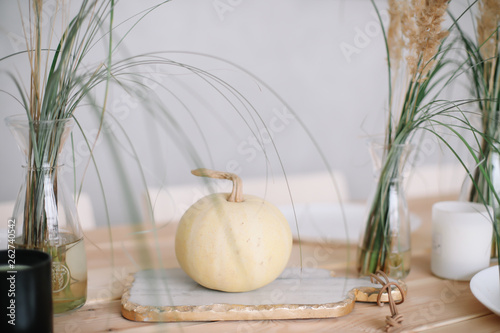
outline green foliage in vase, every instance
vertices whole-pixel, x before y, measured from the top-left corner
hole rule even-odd
[[[447,57],[453,46],[444,42],[450,31],[442,28],[448,5],[448,0],[429,1],[411,0],[402,1],[388,0],[390,22],[387,32],[383,29],[387,54],[389,91],[388,102],[389,107],[383,144],[382,164],[377,182],[375,193],[370,207],[365,231],[358,250],[358,270],[361,275],[368,275],[381,269],[398,278],[406,276],[409,270],[409,263],[404,261],[408,256],[409,248],[402,248],[398,242],[397,226],[390,226],[391,181],[399,179],[407,159],[401,155],[407,153],[402,147],[411,143],[418,129],[426,129],[436,116],[447,114],[451,109],[445,101],[440,101],[437,97],[453,75],[448,68],[450,61]],[[388,268],[395,263],[399,266],[397,273]],[[378,13],[378,7],[372,2]]]
[[[500,4],[497,0],[480,0],[477,7],[476,22],[475,26],[476,30],[475,36],[471,37],[457,24],[460,40],[466,52],[466,57],[462,67],[466,66],[471,86],[471,91],[476,100],[481,116],[481,126],[479,130],[485,135],[482,137],[478,156],[481,164],[484,169],[484,175],[481,168],[476,168],[473,175],[475,186],[471,186],[467,200],[474,202],[484,202],[494,208],[496,221],[500,221],[500,205],[497,199],[500,189],[498,182],[500,178],[500,71],[499,45]],[[491,254],[496,258],[498,251],[496,241],[494,240]]]
[[[54,238],[49,235],[55,231],[48,221],[57,219],[57,210],[43,209],[47,203],[45,178],[52,178],[53,190],[57,197],[57,169],[59,155],[70,130],[67,120],[72,120],[76,109],[94,87],[109,80],[110,76],[112,34],[108,33],[109,41],[109,53],[106,59],[92,68],[86,67],[84,60],[101,35],[101,29],[111,32],[113,19],[114,1],[94,1],[84,0],[76,15],[67,22],[66,11],[62,2],[56,2],[56,9],[65,25],[58,41],[51,40],[60,34],[56,29],[58,15],[53,16],[50,23],[43,22],[44,1],[40,0],[31,0],[28,21],[22,23],[26,41],[26,51],[11,56],[28,56],[30,71],[29,87],[24,87],[21,79],[11,75],[20,95],[19,99],[26,113],[28,137],[26,151],[27,175],[23,230],[20,243],[29,248],[39,248],[51,252],[46,246],[55,246],[59,244],[48,244],[47,240]],[[104,26],[105,22],[109,22],[109,30]],[[104,107],[100,113],[106,112]],[[43,30],[48,25],[48,31]]]
[[[389,0],[390,25],[386,35],[384,31],[388,60],[389,86],[389,113],[384,141],[385,153],[375,196],[370,208],[366,229],[358,254],[358,269],[363,275],[372,273],[379,269],[388,270],[395,256],[403,271],[410,270],[405,265],[404,249],[398,248],[397,237],[392,236],[389,222],[390,188],[389,183],[404,167],[405,162],[398,150],[401,145],[411,143],[419,129],[432,134],[453,154],[465,169],[474,186],[472,191],[478,202],[499,204],[500,200],[499,194],[495,190],[494,182],[486,165],[486,154],[498,150],[498,18],[498,3],[494,1],[473,1],[458,18],[452,17],[453,23],[446,31],[441,28],[449,1]],[[441,92],[463,73],[468,73],[473,79],[474,98],[452,101],[439,99]],[[480,11],[478,30],[478,47],[461,29],[459,23],[465,14],[471,12],[477,3]],[[458,150],[443,134],[445,130],[460,141],[476,165],[475,175],[470,169]],[[451,53],[459,41],[466,44],[467,61],[457,63]],[[478,113],[465,108],[478,102],[482,112],[483,126],[478,128],[467,118]],[[472,134],[473,141],[464,136],[463,131]],[[450,38],[449,34],[456,31],[457,38]],[[499,238],[498,227],[495,223],[496,234]]]

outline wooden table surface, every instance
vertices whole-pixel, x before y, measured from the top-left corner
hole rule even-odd
[[[124,285],[132,272],[150,267],[178,267],[174,251],[175,224],[160,226],[157,232],[137,233],[141,230],[148,230],[151,225],[112,227],[111,232],[106,228],[93,230],[86,233],[86,248],[89,273],[87,304],[75,312],[55,317],[54,333],[121,332],[249,332],[384,332],[385,316],[389,314],[389,306],[379,307],[374,304],[357,303],[353,311],[345,317],[326,319],[294,320],[156,323],[133,322],[122,317],[120,300]],[[468,282],[459,282],[441,279],[432,275],[430,269],[431,235],[431,205],[440,199],[414,199],[409,202],[410,210],[422,219],[422,226],[412,234],[412,258],[411,271],[406,280],[408,288],[408,298],[397,308],[404,316],[404,331],[415,332],[425,331],[436,332],[500,332],[500,319],[475,299],[470,290]],[[337,276],[345,276],[347,271],[354,278],[355,247],[342,244],[302,243],[302,266],[332,269]],[[289,266],[300,265],[299,245],[295,243]]]

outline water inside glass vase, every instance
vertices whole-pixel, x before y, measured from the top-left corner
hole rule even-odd
[[[63,175],[64,165],[58,165],[66,140],[72,129],[73,119],[52,120],[33,122],[28,121],[25,116],[16,116],[5,119],[7,124],[25,157],[24,175],[22,184],[18,194],[12,218],[15,224],[15,248],[37,249],[48,253],[52,256],[52,281],[54,313],[59,314],[79,308],[85,303],[87,291],[87,272],[86,257],[82,233],[76,208],[74,197],[68,190]]]
[[[388,147],[378,142],[371,142],[369,147],[373,162],[376,185],[374,190],[368,199],[368,211],[365,229],[361,235],[358,248],[357,263],[358,272],[362,276],[367,276],[379,270],[384,271],[388,276],[398,279],[404,278],[409,274],[411,257],[410,218],[403,183],[405,168],[411,149],[411,145],[405,144]]]

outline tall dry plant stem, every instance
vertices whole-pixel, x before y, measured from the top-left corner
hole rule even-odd
[[[35,0],[32,4],[33,8],[34,22],[34,32],[30,30],[30,47],[28,50],[28,54],[30,57],[31,73],[31,85],[30,102],[31,106],[30,111],[33,119],[39,119],[40,115],[40,97],[41,93],[40,84],[41,51],[41,35],[42,17],[41,15],[43,7],[43,0]],[[31,24],[29,29],[32,29]]]
[[[495,70],[497,66],[499,49],[499,31],[498,31],[500,23],[500,1],[496,0],[484,0],[479,2],[479,14],[477,18],[477,38],[480,51],[485,63],[484,74],[484,80],[487,84],[488,88],[488,93],[493,96],[494,94],[496,75]],[[493,101],[486,101],[487,104]],[[486,106],[486,110],[490,107]]]

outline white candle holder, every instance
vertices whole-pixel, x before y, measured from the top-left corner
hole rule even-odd
[[[476,273],[489,266],[490,262],[491,246],[493,231],[492,221],[493,217],[493,211],[491,207],[478,203],[455,201],[446,201],[434,204],[432,208],[432,243],[431,270],[434,275],[442,278],[465,281],[469,281]]]

